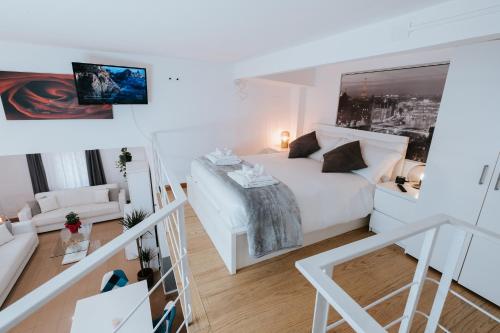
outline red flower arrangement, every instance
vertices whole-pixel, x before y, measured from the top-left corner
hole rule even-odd
[[[72,212],[70,212],[70,213],[66,215],[66,220],[65,227],[73,234],[78,232],[78,230],[81,226],[81,222],[79,217],[76,213]]]

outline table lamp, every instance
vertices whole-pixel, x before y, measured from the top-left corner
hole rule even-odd
[[[289,147],[289,143],[290,135],[289,131],[282,131],[281,134],[281,148],[287,148]]]
[[[424,178],[425,165],[415,165],[408,173],[408,181],[413,183],[412,187],[416,189],[420,189]]]

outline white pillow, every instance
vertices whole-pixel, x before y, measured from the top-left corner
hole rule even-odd
[[[398,161],[402,158],[400,153],[396,151],[369,144],[365,142],[361,142],[361,149],[364,160],[368,167],[363,169],[351,171],[362,176],[372,183],[377,184],[383,176],[391,173]]]
[[[324,158],[323,157],[324,154],[341,145],[347,143],[348,140],[346,138],[342,137],[329,136],[325,135],[317,134],[318,143],[321,148],[321,149],[310,155],[308,157],[317,161],[322,162],[323,162]]]
[[[49,197],[44,197],[37,200],[39,204],[42,213],[43,213],[55,210],[60,208],[56,198],[55,196],[47,196]]]
[[[107,189],[98,189],[94,191],[94,195],[95,203],[105,203],[109,202],[109,189],[105,188]]]
[[[0,225],[0,246],[5,244],[9,242],[15,238],[7,228],[7,226],[3,223],[1,224]]]

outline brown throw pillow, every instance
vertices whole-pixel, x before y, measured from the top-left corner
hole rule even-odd
[[[360,145],[360,141],[354,141],[349,143],[342,145],[328,152],[323,155],[324,159],[322,170],[323,173],[340,173],[349,172],[355,170],[366,168],[367,166],[362,156]]]
[[[322,148],[319,146],[315,131],[310,133],[302,136],[293,141],[289,144],[290,149],[288,158],[305,158]]]

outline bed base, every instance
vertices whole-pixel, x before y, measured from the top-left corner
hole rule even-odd
[[[204,190],[202,185],[192,178],[187,176],[188,192],[188,200],[198,217],[205,230],[209,236],[230,274],[236,274],[238,269],[258,263],[294,250],[296,249],[289,249],[278,251],[260,258],[255,258],[248,255],[248,245],[246,231],[242,228],[229,228],[229,223],[208,193]],[[368,217],[359,219],[342,224],[336,225],[320,230],[304,234],[304,246],[310,245],[318,242],[367,225],[368,223]]]

